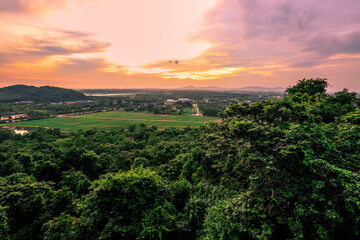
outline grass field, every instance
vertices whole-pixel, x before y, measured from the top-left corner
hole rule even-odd
[[[175,127],[176,128],[181,128],[189,126],[192,127],[197,127],[206,123],[216,121],[218,118],[181,115],[159,115],[144,113],[140,113],[120,111],[114,111],[110,112],[105,112],[72,116],[52,118],[38,120],[26,121],[15,123],[6,124],[25,127],[42,127],[59,128],[63,131],[74,131],[82,129],[86,130],[95,128],[107,130],[121,129],[122,128],[127,129],[132,124],[145,124],[149,126],[156,126],[160,129]]]

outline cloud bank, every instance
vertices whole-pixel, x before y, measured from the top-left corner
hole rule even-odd
[[[161,0],[154,0],[155,10],[149,4],[146,12],[153,11],[148,15],[131,3],[131,21],[127,22],[124,17],[117,23],[116,11],[105,8],[101,10],[105,15],[100,16],[95,28],[88,28],[78,22],[76,30],[70,25],[61,27],[53,24],[44,14],[51,16],[60,9],[68,9],[73,7],[75,3],[88,11],[93,21],[98,9],[90,9],[92,1],[20,0],[0,0],[0,30],[0,38],[3,43],[0,47],[0,83],[16,79],[51,79],[56,84],[69,86],[77,79],[77,86],[82,84],[109,87],[179,87],[189,85],[205,86],[214,85],[228,87],[241,87],[250,85],[275,86],[287,86],[305,77],[327,77],[335,91],[347,87],[354,90],[360,91],[360,1],[356,0],[317,0],[290,1],[286,0],[220,0],[209,10],[203,14],[200,22],[193,23],[193,32],[186,37],[187,42],[200,43],[207,43],[209,47],[193,58],[177,58],[181,41],[173,41],[167,45],[160,39],[171,39],[171,31],[176,32],[183,22],[190,26],[186,18],[173,21],[174,25],[163,24],[168,15],[161,16],[149,29],[149,17],[162,14],[159,7],[176,12],[183,3],[179,1],[177,7],[169,7],[169,2]],[[109,1],[98,0],[99,6],[116,7],[128,5],[125,0]],[[146,54],[147,63],[141,66],[132,65],[129,60],[135,56],[139,57]],[[154,33],[151,42],[141,38],[141,32]],[[165,59],[158,56],[166,56],[169,51],[173,52],[173,59]],[[87,14],[79,16],[82,22],[87,23]],[[117,54],[121,62],[108,58]],[[186,16],[186,12],[177,12],[174,16]],[[170,64],[169,60],[179,60],[180,64]],[[13,13],[19,15],[15,21]],[[130,33],[136,33],[131,40]],[[126,53],[126,48],[133,49]],[[63,79],[60,83],[59,76]]]

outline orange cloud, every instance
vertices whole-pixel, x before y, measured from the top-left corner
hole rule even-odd
[[[202,86],[213,85],[227,87],[239,87],[251,85],[274,86],[287,86],[304,77],[327,77],[334,89],[342,89],[341,83],[346,83],[348,87],[360,89],[359,59],[360,22],[358,15],[360,8],[360,1],[350,0],[346,6],[339,0],[328,2],[307,0],[299,1],[273,0],[266,1],[244,0],[154,0],[150,1],[106,0],[33,0],[0,0],[0,86],[18,83],[48,84],[66,87],[180,87],[188,85]]]

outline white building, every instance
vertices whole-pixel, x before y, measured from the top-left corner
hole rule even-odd
[[[24,135],[30,133],[26,130],[15,130],[17,129],[14,130],[15,134],[17,134]]]
[[[164,103],[165,105],[172,104],[176,103],[178,101],[171,99],[167,99]]]
[[[176,101],[181,102],[185,102],[192,101],[190,99],[186,98],[180,98]]]

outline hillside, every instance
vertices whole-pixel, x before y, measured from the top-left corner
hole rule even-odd
[[[0,88],[0,102],[14,102],[23,101],[46,102],[51,102],[74,101],[83,100],[87,98],[84,94],[70,89],[61,88],[48,86],[37,87],[33,86],[19,85],[14,85],[8,87]]]

